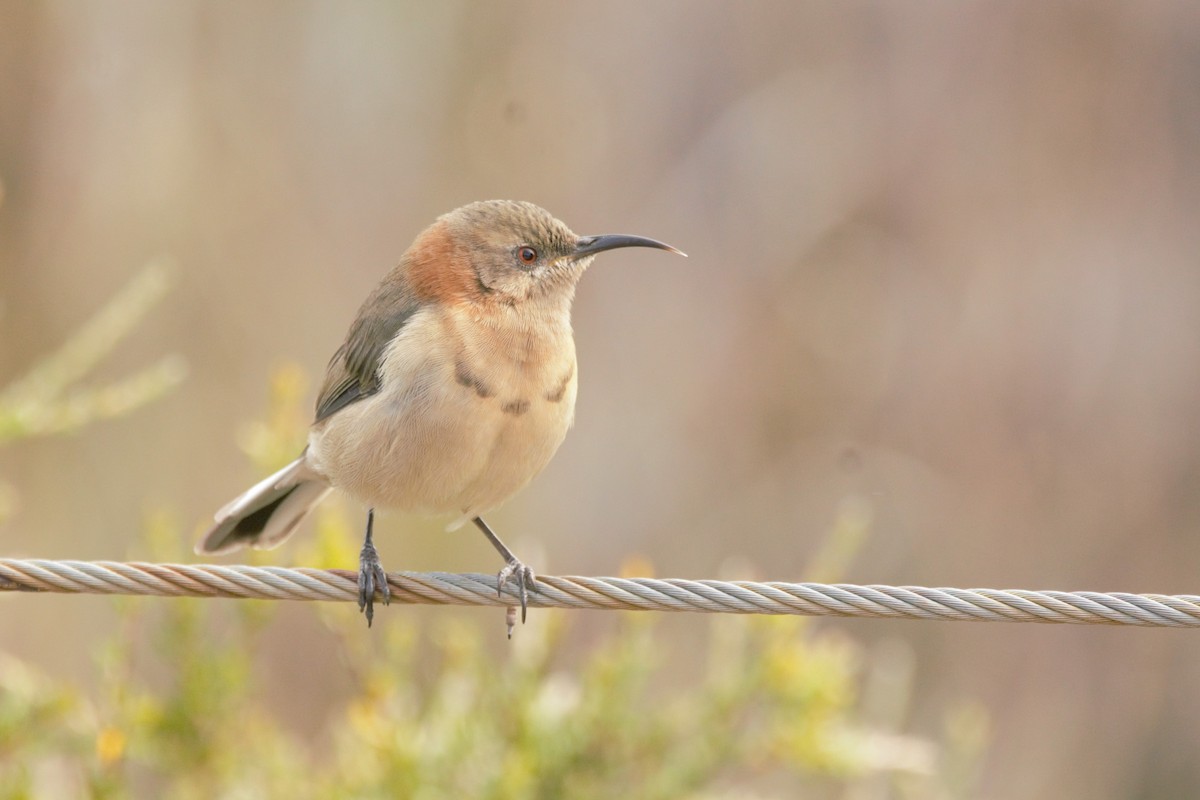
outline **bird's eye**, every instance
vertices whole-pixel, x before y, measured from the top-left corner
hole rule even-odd
[[[528,246],[524,246],[518,249],[518,256],[521,261],[526,264],[531,264],[535,262],[538,256],[537,251],[533,248]]]

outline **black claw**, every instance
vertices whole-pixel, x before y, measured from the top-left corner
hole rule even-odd
[[[374,616],[373,602],[375,590],[373,571],[368,566],[360,561],[358,603],[360,612],[365,613],[369,628]]]
[[[525,624],[527,616],[527,590],[525,582],[521,580],[520,586],[521,616],[522,624]]]

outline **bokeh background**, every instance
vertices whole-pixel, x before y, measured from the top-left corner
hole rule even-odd
[[[870,517],[870,535],[843,577],[847,582],[1197,593],[1200,565],[1200,5],[1180,3],[557,3],[4,3],[0,19],[0,385],[54,348],[155,257],[176,264],[176,287],[94,379],[115,379],[170,353],[186,359],[190,374],[181,389],[132,416],[0,451],[0,475],[18,504],[0,528],[3,555],[54,558],[145,558],[137,537],[147,514],[169,508],[188,532],[258,476],[236,444],[239,431],[264,412],[272,369],[299,363],[315,382],[365,294],[433,217],[473,199],[512,197],[541,203],[581,233],[630,232],[664,239],[691,253],[689,261],[633,250],[602,257],[582,282],[574,314],[582,378],[576,427],[548,471],[492,520],[541,571],[610,575],[636,555],[667,576],[714,577],[732,570],[778,580],[799,578],[847,504]],[[974,697],[991,713],[992,738],[978,791],[990,798],[1200,796],[1200,641],[1190,631],[849,621],[831,622],[857,641],[909,652],[916,673],[910,727],[933,730],[952,701]],[[113,614],[101,599],[3,598],[0,631],[5,648],[57,675],[88,680],[91,651]],[[475,533],[442,534],[432,523],[383,516],[383,560],[392,569],[493,570],[495,555]],[[314,631],[302,607],[287,610],[263,658],[281,664],[272,693],[313,699],[295,724],[316,727],[338,662],[317,670],[288,665],[289,654]],[[698,621],[671,617],[662,646],[686,649]],[[293,564],[294,544],[271,557]]]

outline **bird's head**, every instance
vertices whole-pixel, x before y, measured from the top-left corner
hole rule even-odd
[[[488,297],[511,304],[538,298],[570,300],[579,277],[599,252],[622,247],[651,247],[685,255],[670,245],[648,238],[621,234],[579,236],[545,210],[528,202],[497,200],[471,203],[443,216],[414,243],[416,278],[430,284],[439,300],[449,296]]]

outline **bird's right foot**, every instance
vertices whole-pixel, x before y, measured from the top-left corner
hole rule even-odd
[[[374,613],[374,601],[377,590],[382,596],[384,605],[390,604],[390,588],[386,572],[383,568],[377,551],[373,544],[373,508],[368,513],[368,522],[366,535],[363,547],[360,553],[360,560],[358,580],[358,604],[361,612],[365,614],[369,628],[372,624]]]

